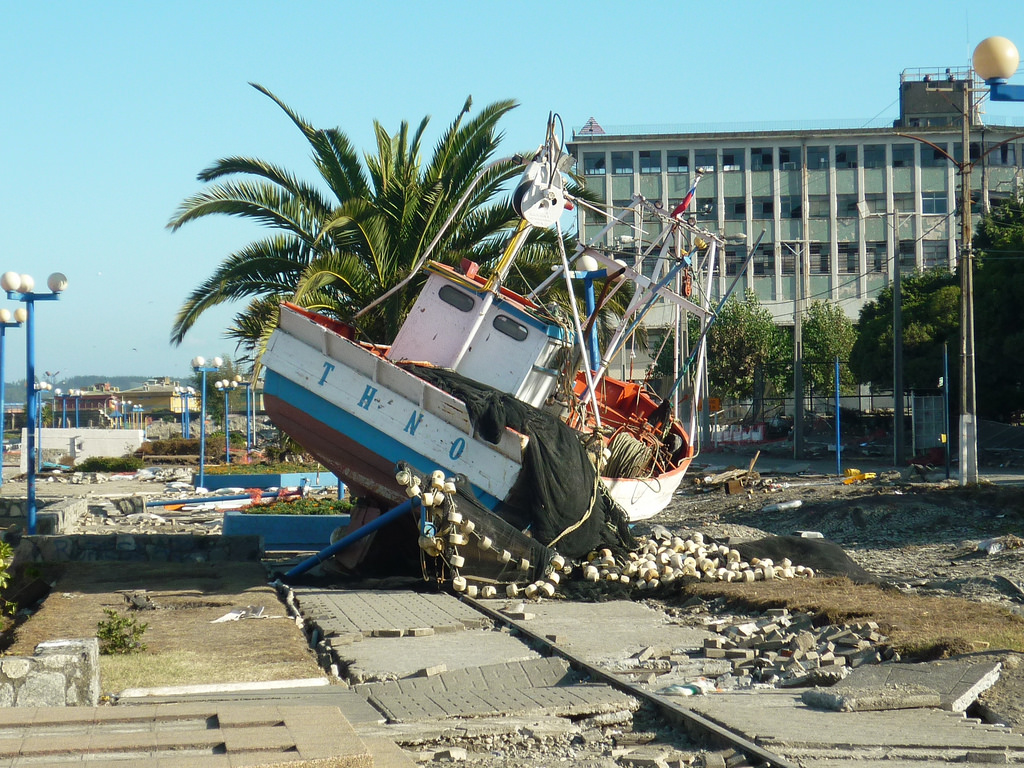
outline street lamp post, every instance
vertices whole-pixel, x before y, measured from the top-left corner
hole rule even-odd
[[[252,434],[252,410],[251,397],[252,393],[251,382],[247,381],[239,374],[234,377],[235,386],[245,387],[246,418],[246,451],[247,461],[253,445]]]
[[[75,404],[75,427],[77,430],[80,426],[80,399],[82,395],[82,390],[78,389],[73,389],[68,393],[74,398]]]
[[[140,404],[134,405],[132,410],[133,414],[133,424],[134,428],[144,431],[145,429],[143,418],[144,407]]]
[[[4,450],[3,432],[5,428],[5,339],[7,328],[17,327],[25,320],[26,312],[24,308],[19,308],[13,315],[7,308],[0,309],[0,487],[4,479],[2,474]]]
[[[238,388],[238,381],[225,379],[216,382],[214,387],[224,392],[224,416],[225,448],[226,464],[230,464],[230,439],[229,416],[229,398],[231,390]]]
[[[49,276],[47,283],[50,294],[34,293],[35,281],[30,275],[7,272],[0,277],[0,286],[7,293],[8,299],[19,301],[25,303],[26,351],[26,386],[27,445],[23,447],[27,452],[27,528],[30,535],[36,534],[36,497],[35,426],[35,392],[33,386],[35,379],[34,308],[36,301],[57,300],[60,293],[67,287],[67,279],[62,273],[54,273]]]
[[[67,394],[58,389],[56,392],[61,398],[62,405],[61,428],[67,428]]]
[[[201,374],[201,387],[200,391],[201,407],[200,442],[200,464],[199,487],[205,487],[205,447],[206,425],[206,389],[207,373],[217,371],[224,362],[220,357],[215,357],[210,361],[212,365],[207,367],[205,357],[197,356],[190,362],[194,371]]]

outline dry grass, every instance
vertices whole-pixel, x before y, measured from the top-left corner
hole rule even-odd
[[[697,595],[703,598],[724,597],[731,605],[757,611],[779,607],[814,614],[821,625],[873,621],[905,659],[934,659],[985,648],[1024,651],[1024,619],[996,605],[972,602],[958,598],[935,598],[910,596],[874,585],[860,585],[843,578],[820,578],[815,579],[760,582],[753,584],[695,583],[686,589],[685,596]]]
[[[17,629],[15,642],[6,652],[11,655],[32,655],[36,644],[44,640],[94,636],[104,608],[127,611],[123,591],[146,590],[157,609],[131,612],[134,618],[149,625],[142,638],[148,649],[140,654],[101,657],[101,687],[104,692],[116,692],[128,687],[150,687],[292,679],[322,675],[300,629],[287,616],[273,589],[266,585],[266,574],[258,563],[151,564],[135,563],[75,564],[66,565],[55,587],[37,614]],[[267,614],[279,617],[210,623],[233,609],[250,605],[264,605]]]

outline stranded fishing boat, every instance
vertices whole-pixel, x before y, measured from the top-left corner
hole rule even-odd
[[[561,251],[561,268],[526,297],[509,290],[503,283],[531,227],[559,228],[559,219],[570,201],[561,174],[571,161],[556,139],[552,119],[543,145],[527,164],[512,201],[523,221],[497,266],[485,277],[473,262],[463,261],[458,269],[432,261],[420,265],[427,275],[423,288],[390,347],[360,342],[351,326],[290,304],[281,305],[280,320],[263,356],[265,406],[273,421],[361,495],[393,507],[420,492],[415,475],[433,476],[439,494],[446,478],[460,478],[465,495],[518,531],[526,530],[539,544],[566,547],[584,529],[591,532],[570,549],[582,550],[601,542],[601,528],[615,527],[616,514],[637,521],[654,515],[669,503],[696,451],[692,438],[697,410],[691,407],[687,429],[645,385],[609,378],[607,368],[659,298],[671,302],[707,327],[713,315],[706,299],[700,305],[688,299],[695,271],[705,286],[714,269],[719,238],[680,218],[694,192],[670,215],[640,196],[609,222],[591,245],[581,246],[571,258]],[[660,226],[632,267],[621,263],[597,246],[613,226],[632,219],[637,211]],[[625,314],[602,358],[598,349],[594,318],[608,299],[626,284],[634,286]],[[544,290],[563,278],[572,296],[572,278],[585,282],[589,320],[581,319],[571,301],[571,316],[540,303]],[[691,380],[690,404],[697,402],[706,359],[703,333],[677,384]],[[653,276],[643,276],[638,265],[643,257],[658,256]],[[605,284],[600,298],[595,297],[594,282]],[[685,253],[684,237],[695,244]]]

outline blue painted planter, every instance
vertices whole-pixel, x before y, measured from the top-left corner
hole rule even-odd
[[[337,477],[331,472],[318,472],[271,474],[205,474],[204,479],[206,488],[211,491],[227,488],[257,488],[264,489],[272,487],[299,487],[305,479],[310,489],[320,489],[338,486],[339,482]],[[198,474],[193,474],[193,485],[198,486]]]
[[[263,538],[263,551],[292,551],[317,552],[329,546],[331,533],[339,527],[347,527],[350,522],[350,515],[273,515],[247,514],[237,511],[227,511],[224,516],[223,529],[223,536],[248,536],[257,535]]]

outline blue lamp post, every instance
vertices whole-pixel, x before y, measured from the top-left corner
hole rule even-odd
[[[3,433],[5,426],[5,335],[8,328],[17,327],[26,320],[26,312],[24,308],[19,308],[13,315],[7,308],[0,309],[0,486],[2,486],[3,478],[2,474],[4,445],[3,440]]]
[[[141,430],[145,429],[143,418],[144,407],[140,404],[135,404],[132,409],[134,428]]]
[[[58,300],[60,293],[67,287],[67,277],[61,273],[52,273],[46,282],[51,293],[46,294],[33,292],[36,283],[30,275],[7,272],[0,277],[0,287],[6,292],[9,299],[24,302],[26,311],[25,319],[26,335],[26,388],[27,444],[24,448],[27,452],[27,523],[28,533],[33,536],[36,532],[36,481],[35,436],[36,420],[35,416],[36,396],[33,386],[35,378],[34,307],[36,301]]]
[[[56,390],[56,395],[60,396],[62,404],[61,423],[60,421],[61,428],[67,428],[67,393],[63,393],[60,389]]]
[[[201,374],[201,387],[200,391],[201,407],[200,440],[200,470],[198,487],[205,487],[205,447],[206,425],[206,389],[207,373],[216,372],[224,362],[221,357],[215,357],[210,361],[211,365],[207,366],[205,358],[197,356],[190,362],[194,371]]]

